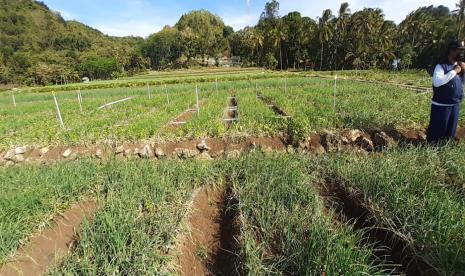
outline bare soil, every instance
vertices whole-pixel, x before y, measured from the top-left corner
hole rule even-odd
[[[68,254],[73,245],[76,241],[76,233],[80,227],[81,223],[86,219],[90,219],[94,214],[97,208],[96,201],[87,201],[74,205],[62,214],[55,218],[51,226],[47,228],[38,235],[31,238],[28,243],[19,249],[15,257],[9,262],[0,268],[0,275],[6,276],[21,275],[41,275],[45,274],[48,268],[57,264],[61,258]]]
[[[182,127],[184,125],[183,122],[187,122],[191,120],[197,112],[196,110],[197,108],[197,104],[195,104],[195,105],[182,113],[171,122],[167,125],[168,130],[172,131]],[[200,100],[198,109],[199,108],[203,105],[204,101],[201,101]]]
[[[437,272],[427,264],[416,258],[415,249],[411,244],[401,238],[391,229],[382,226],[374,216],[372,210],[363,203],[363,196],[354,192],[350,192],[341,185],[332,181],[328,181],[320,186],[320,194],[324,199],[327,208],[335,211],[338,216],[334,219],[339,223],[350,223],[364,235],[364,243],[370,246],[374,245],[375,249],[373,253],[376,257],[374,262],[394,275],[410,275],[414,276],[419,275],[437,275]]]
[[[273,111],[273,112],[279,116],[285,117],[289,117],[288,113],[286,112],[280,107],[270,99],[264,96],[260,95],[259,94],[259,99],[269,106]]]
[[[225,190],[220,188],[207,187],[202,189],[194,196],[192,211],[188,219],[190,232],[182,242],[178,259],[178,263],[180,267],[180,274],[184,276],[213,275],[241,275],[239,268],[240,263],[237,253],[237,242],[236,238],[239,232],[236,213],[234,207],[234,203],[229,189]]]

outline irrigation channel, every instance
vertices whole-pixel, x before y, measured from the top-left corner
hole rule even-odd
[[[189,121],[197,114],[199,114],[201,106],[205,103],[204,101],[200,101],[187,109],[187,110],[182,113],[172,121],[169,124],[170,129],[174,130],[179,128],[183,125],[187,123]]]
[[[374,245],[376,249],[373,251],[376,258],[373,260],[376,264],[392,274],[397,275],[436,275],[435,269],[416,257],[415,250],[412,245],[394,232],[392,227],[383,227],[375,218],[372,211],[368,208],[369,204],[364,204],[363,199],[363,194],[348,190],[342,185],[331,180],[327,180],[324,184],[319,185],[318,189],[324,201],[327,208],[335,211],[336,215],[335,220],[341,224],[351,224],[362,233],[364,238],[361,246],[368,245]]]
[[[0,267],[0,275],[4,276],[27,275],[42,275],[46,273],[47,269],[58,264],[60,260],[68,254],[76,241],[76,234],[84,220],[91,220],[98,208],[97,203],[91,199],[74,205],[69,209],[63,213],[55,217],[52,223],[38,235],[31,237],[27,243],[19,249],[14,258],[9,262]]]
[[[238,212],[236,208],[237,200],[232,197],[232,187],[216,187],[208,186],[199,189],[194,193],[192,202],[189,209],[192,210],[188,218],[188,233],[186,233],[179,247],[178,265],[183,276],[192,275],[241,275],[240,268],[240,261],[238,251],[238,237],[240,233],[239,227]]]
[[[287,119],[292,117],[269,98],[262,95],[263,94],[258,93],[257,96],[258,100],[259,99],[265,104],[276,114],[278,119]]]

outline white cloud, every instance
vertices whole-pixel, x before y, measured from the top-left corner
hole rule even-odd
[[[248,14],[238,14],[240,15],[236,15],[228,16],[230,15],[222,16],[222,17],[226,25],[232,26],[235,31],[239,30],[247,26],[250,26],[255,24],[256,23],[256,19],[250,15]]]
[[[113,36],[132,36],[130,35],[137,36],[146,37],[153,33],[160,31],[163,27],[162,25],[158,25],[152,22],[141,20],[130,20],[122,22],[120,21],[114,22],[109,22],[99,23],[95,24],[95,28],[106,34]]]

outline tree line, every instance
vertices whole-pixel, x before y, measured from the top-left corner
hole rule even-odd
[[[352,13],[348,3],[342,3],[338,11],[325,10],[316,20],[303,16],[297,10],[280,17],[278,0],[273,0],[266,3],[257,25],[234,32],[224,24],[220,18],[206,11],[195,11],[183,16],[174,27],[167,26],[161,31],[149,37],[141,47],[144,55],[150,58],[152,69],[176,68],[199,64],[207,58],[219,58],[224,55],[240,57],[243,66],[261,66],[273,69],[293,69],[332,70],[357,69],[393,69],[428,68],[443,54],[450,40],[465,40],[465,0],[461,0],[457,5],[457,10],[451,11],[445,6],[422,7],[412,12],[398,25],[392,21],[386,20],[382,10],[375,8],[368,8]]]
[[[137,73],[149,69],[159,70],[221,64],[221,59],[235,57],[243,67],[254,66],[285,70],[291,69],[300,70],[393,69],[429,68],[445,50],[450,40],[465,40],[465,0],[460,0],[455,11],[443,6],[422,7],[412,12],[399,24],[386,20],[382,10],[375,8],[367,8],[353,13],[348,3],[343,3],[337,11],[325,10],[316,20],[302,15],[297,11],[282,16],[279,11],[280,6],[277,0],[267,2],[256,26],[249,26],[237,31],[226,25],[220,17],[205,10],[192,11],[182,16],[174,26],[166,26],[160,31],[146,38],[130,37],[119,38],[107,36],[96,30],[75,21],[66,21],[41,2],[30,0],[0,0],[0,63],[0,83],[17,83],[42,85],[78,81],[83,77],[94,79],[108,79]]]

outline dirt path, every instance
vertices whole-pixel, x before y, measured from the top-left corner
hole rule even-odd
[[[15,257],[9,262],[0,268],[0,275],[4,276],[25,275],[23,276],[34,275],[44,275],[48,268],[58,263],[60,259],[64,257],[69,251],[76,239],[76,233],[84,219],[90,219],[97,209],[97,205],[95,201],[87,201],[82,203],[74,205],[64,213],[57,217],[52,225],[46,229],[40,234],[31,238],[28,243],[19,249]]]
[[[192,211],[188,219],[190,232],[183,241],[180,247],[180,254],[178,258],[178,263],[180,267],[180,274],[184,276],[215,275],[240,275],[237,269],[238,265],[238,256],[234,253],[236,250],[236,242],[235,238],[238,232],[236,217],[235,213],[231,207],[230,191],[218,188],[206,187],[197,192],[193,200]]]

